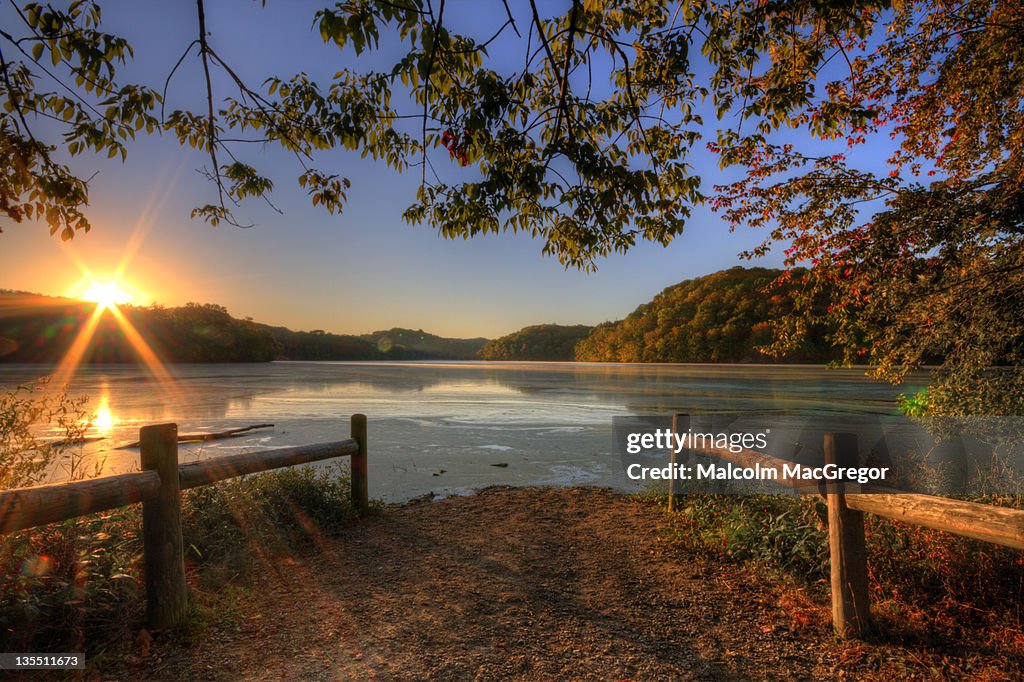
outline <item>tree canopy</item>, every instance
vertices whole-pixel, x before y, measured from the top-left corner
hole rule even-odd
[[[572,361],[576,359],[574,350],[578,342],[586,338],[595,328],[585,325],[540,324],[528,326],[510,334],[490,341],[479,350],[477,357],[482,360],[501,361]]]
[[[771,320],[790,313],[793,306],[792,285],[773,286],[783,271],[766,268],[744,268],[738,266],[702,277],[684,281],[665,289],[651,301],[641,305],[623,320],[601,324],[575,347],[575,360],[598,362],[654,362],[707,363],[736,362],[760,363],[772,361],[762,352],[772,343]],[[824,340],[824,329],[814,329],[798,348],[792,348],[780,359],[789,362],[824,363],[835,359],[835,354]]]
[[[197,0],[198,34],[181,54],[202,62],[206,106],[200,110],[174,109],[157,84],[122,83],[119,68],[133,53],[125,38],[102,32],[99,0],[76,0],[59,9],[31,2],[18,7],[19,24],[0,31],[0,94],[5,108],[0,130],[0,212],[13,220],[43,218],[63,239],[87,228],[88,179],[69,170],[68,157],[89,152],[124,156],[136,131],[166,131],[205,155],[217,198],[192,212],[211,223],[245,224],[234,212],[245,198],[272,196],[273,184],[258,162],[247,160],[245,141],[263,141],[295,153],[297,183],[330,212],[342,211],[351,182],[339,169],[318,164],[322,150],[349,149],[421,177],[404,216],[451,238],[510,230],[541,237],[545,250],[570,266],[593,267],[597,258],[644,240],[664,244],[680,234],[695,207],[707,202],[733,224],[764,229],[765,241],[750,256],[783,247],[789,266],[804,266],[794,309],[776,327],[777,351],[797,345],[809,327],[828,323],[846,360],[863,359],[894,382],[929,356],[946,357],[933,397],[935,410],[1018,410],[1024,377],[1012,368],[1022,362],[1024,305],[1021,127],[1024,91],[1024,10],[1009,0],[906,2],[791,0],[569,0],[553,3],[494,1],[494,25],[467,34],[444,0],[343,0],[314,14],[320,39],[354,58],[325,83],[300,74],[269,74],[263,83],[246,83],[216,49],[238,27],[207,26],[202,0]],[[717,155],[725,178],[702,184],[692,160],[706,149]],[[956,403],[993,387],[1001,402]],[[37,131],[42,118],[62,132],[43,138]]]

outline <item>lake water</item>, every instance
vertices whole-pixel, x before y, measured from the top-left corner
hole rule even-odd
[[[711,414],[894,414],[897,394],[911,392],[928,382],[925,374],[914,375],[906,386],[895,387],[867,379],[861,369],[828,370],[815,366],[689,365],[623,365],[567,363],[328,363],[275,362],[266,364],[169,366],[173,381],[170,385],[153,381],[144,369],[132,366],[80,367],[70,387],[71,395],[87,395],[98,417],[93,432],[106,440],[86,446],[88,457],[103,458],[106,473],[137,470],[138,451],[110,449],[115,445],[137,440],[141,425],[174,421],[182,433],[207,432],[265,422],[275,426],[238,438],[180,447],[183,461],[263,448],[348,438],[348,416],[356,411],[368,415],[370,496],[397,501],[429,493],[441,495],[461,494],[489,485],[627,485],[618,460],[612,455],[612,417],[619,415]],[[0,390],[45,375],[51,367],[0,364]]]

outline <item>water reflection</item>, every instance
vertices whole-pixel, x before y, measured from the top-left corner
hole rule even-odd
[[[678,365],[612,365],[561,363],[272,363],[256,365],[183,365],[171,367],[181,397],[169,401],[145,372],[133,366],[95,366],[83,369],[70,389],[70,395],[86,395],[95,400],[95,430],[103,435],[157,421],[202,422],[254,418],[335,416],[357,411],[399,417],[446,415],[458,419],[516,418],[541,410],[554,419],[589,422],[604,421],[608,414],[725,413],[798,414],[894,414],[897,395],[910,389],[869,381],[860,370],[828,370],[806,366]],[[51,369],[44,366],[0,366],[0,389],[43,375]],[[911,379],[923,385],[927,377],[918,374]]]
[[[112,432],[115,425],[115,419],[110,408],[108,395],[105,392],[101,397],[95,411],[95,416],[92,422],[92,427],[98,435],[109,436]]]
[[[182,433],[218,430],[257,423],[274,423],[276,428],[233,439],[180,448],[183,461],[255,448],[301,444],[348,437],[347,417],[356,411],[369,415],[372,444],[370,493],[393,500],[432,491],[456,492],[493,484],[617,484],[619,463],[612,458],[611,425],[613,416],[630,414],[713,413],[754,414],[893,414],[897,394],[912,392],[912,387],[893,387],[868,380],[861,370],[829,370],[809,366],[615,365],[563,363],[273,363],[253,365],[170,365],[178,393],[169,398],[142,368],[130,366],[93,366],[80,369],[68,395],[90,395],[96,415],[95,434],[107,438],[89,450],[107,457],[106,472],[137,469],[138,451],[114,450],[112,446],[137,440],[141,425],[176,421]],[[0,391],[50,372],[52,367],[0,364]],[[923,386],[926,376],[913,377]]]

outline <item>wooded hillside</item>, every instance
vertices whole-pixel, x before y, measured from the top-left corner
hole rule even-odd
[[[222,305],[190,303],[176,308],[120,306],[125,318],[163,361],[187,363],[216,362],[264,362],[277,359],[298,360],[361,360],[472,359],[487,339],[448,339],[417,330],[394,329],[360,336],[328,333],[322,330],[296,331],[232,317]],[[48,363],[59,362],[95,311],[95,303],[22,292],[0,292],[0,362]],[[123,330],[112,315],[104,313],[100,319],[82,362],[132,363],[138,358]]]
[[[787,313],[792,308],[791,285],[769,287],[782,271],[768,268],[746,268],[738,266],[702,277],[684,281],[667,288],[621,321],[603,323],[575,347],[575,359],[579,361],[606,362],[824,362],[834,359],[821,329],[813,329],[800,349],[781,358],[771,358],[759,349],[772,343],[770,322]]]
[[[530,360],[541,361],[573,361],[575,345],[592,332],[593,327],[585,325],[576,325],[540,324],[526,327],[503,337],[488,342],[478,353],[478,357],[483,360],[506,361]]]

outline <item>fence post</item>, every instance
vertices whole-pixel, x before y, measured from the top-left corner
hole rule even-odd
[[[867,562],[863,513],[849,508],[841,488],[841,484],[831,483],[826,486],[826,497],[828,508],[833,624],[839,638],[860,637],[867,633],[871,625],[867,578]],[[843,466],[856,466],[858,452],[856,435],[849,433],[826,433],[824,439],[825,463]]]
[[[178,462],[177,424],[162,424],[143,427],[140,432],[141,469],[156,471],[160,478],[160,487],[157,493],[143,501],[143,530],[145,575],[147,602],[147,618],[150,628],[157,629],[172,627],[180,623],[186,612],[188,596],[184,565]]]
[[[367,431],[367,420],[365,414],[352,414],[350,423],[351,437],[358,445],[358,452],[351,457],[351,497],[354,508],[360,513],[366,513],[369,507],[368,496]]]
[[[675,442],[670,444],[670,462],[671,476],[668,483],[668,494],[667,511],[672,512],[675,508],[676,486],[675,472],[677,461],[677,455],[675,446]],[[671,428],[673,434],[679,433],[681,428],[686,426],[689,415],[677,413],[673,415]]]

